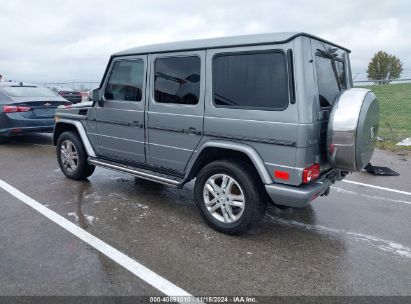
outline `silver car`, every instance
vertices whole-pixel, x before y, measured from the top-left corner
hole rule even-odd
[[[63,173],[70,179],[85,179],[93,173],[96,165],[180,188],[195,178],[194,196],[201,215],[211,227],[228,234],[241,234],[257,224],[264,215],[267,202],[290,207],[304,207],[316,198],[329,193],[330,185],[345,177],[350,172],[361,170],[369,161],[373,152],[379,124],[379,107],[375,95],[369,90],[353,88],[348,49],[320,38],[304,33],[277,33],[168,43],[128,49],[112,55],[99,88],[93,91],[92,102],[57,111],[53,143],[57,145],[57,158]]]

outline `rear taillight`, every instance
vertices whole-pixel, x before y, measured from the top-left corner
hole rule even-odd
[[[315,164],[311,166],[304,169],[303,174],[303,178],[302,182],[304,183],[308,183],[311,181],[318,179],[318,178],[320,175],[320,166],[319,164]]]
[[[18,106],[17,108],[19,113],[20,112],[27,112],[31,110],[31,108],[29,107],[23,106]]]
[[[17,107],[15,106],[3,106],[3,112],[8,113],[18,112]]]
[[[27,112],[31,110],[31,108],[30,107],[22,106],[11,106],[5,105],[7,106],[3,106],[3,112],[7,113],[22,112]]]

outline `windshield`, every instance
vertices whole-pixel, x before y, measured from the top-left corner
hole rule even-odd
[[[8,95],[12,97],[53,97],[58,96],[57,94],[48,89],[43,87],[29,86],[10,86],[8,87],[3,87],[2,90]]]
[[[329,57],[321,54],[317,54],[315,62],[316,66],[317,80],[318,89],[319,93],[319,99],[321,107],[327,107],[331,106],[336,98],[340,91],[347,88],[346,83],[346,79],[344,69],[344,65],[343,61],[338,58],[333,57]]]

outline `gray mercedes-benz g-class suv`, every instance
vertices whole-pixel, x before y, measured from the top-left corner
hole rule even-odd
[[[92,92],[92,102],[58,108],[53,140],[57,148],[57,156],[62,172],[69,178],[78,180],[89,177],[97,166],[124,172],[145,179],[179,187],[195,178],[194,194],[196,203],[204,220],[214,228],[227,234],[239,234],[253,226],[263,217],[267,201],[272,200],[275,204],[293,207],[303,207],[318,196],[328,194],[331,184],[343,178],[348,172],[359,171],[369,162],[374,149],[379,120],[379,107],[375,96],[370,90],[353,88],[348,49],[306,33],[277,33],[190,41],[152,45],[125,50],[111,56],[99,88]]]

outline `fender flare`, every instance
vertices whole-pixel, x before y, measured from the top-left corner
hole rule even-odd
[[[190,161],[187,167],[186,173],[187,171],[186,177],[189,176],[196,162],[204,149],[209,148],[219,148],[229,150],[234,150],[243,153],[249,157],[257,171],[260,177],[264,184],[272,184],[273,181],[265,166],[265,165],[261,157],[255,149],[248,145],[236,142],[227,141],[223,140],[211,140],[204,143],[196,152],[194,156]]]
[[[88,155],[88,156],[92,157],[96,157],[95,151],[94,150],[88,138],[85,130],[83,124],[79,121],[70,120],[66,119],[59,119],[55,126],[55,131],[57,126],[57,125],[62,124],[69,124],[75,126],[82,141]],[[55,137],[55,132],[53,134],[53,141]]]

